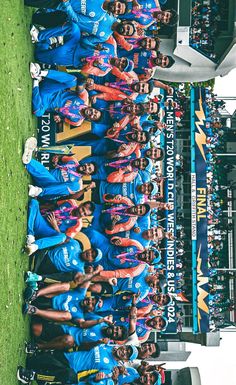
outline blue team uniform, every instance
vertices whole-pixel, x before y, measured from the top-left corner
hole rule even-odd
[[[121,268],[125,268],[137,266],[140,263],[133,257],[128,257],[127,260],[120,258],[116,258],[116,256],[122,253],[130,252],[135,251],[133,247],[125,247],[112,245],[108,239],[101,233],[97,231],[92,228],[87,228],[82,230],[89,238],[94,248],[98,248],[102,251],[103,255],[102,259],[98,263],[103,266],[105,270],[111,270]]]
[[[62,167],[57,167],[51,170],[47,170],[41,163],[33,159],[26,166],[27,171],[31,174],[33,178],[36,185],[43,188],[43,191],[39,195],[40,198],[44,198],[48,200],[70,195],[69,189],[74,192],[78,192],[81,188],[82,180],[81,175],[77,174],[77,163],[73,160],[70,161],[62,165]]]
[[[77,326],[62,325],[62,328],[65,333],[71,335],[75,341],[75,344],[79,346],[83,343],[93,342],[98,340],[104,338],[104,333],[103,335],[102,329],[108,325],[106,323],[102,323],[89,328],[83,328],[83,329]]]
[[[81,121],[81,119],[84,119],[81,113],[81,108],[86,107],[83,100],[79,97],[77,93],[72,91],[66,91],[66,89],[76,86],[77,82],[77,78],[73,76],[64,72],[49,70],[46,78],[41,82],[39,86],[34,87],[32,93],[32,97],[33,111],[36,116],[42,116],[46,111],[50,111],[55,112],[60,116],[68,119],[75,124]]]
[[[106,12],[103,8],[102,6],[104,2],[104,0],[71,0],[68,2],[64,3],[60,3],[57,8],[67,13],[70,19],[77,21],[79,24],[81,15],[87,16],[89,18],[94,21],[98,20],[102,18]]]
[[[136,369],[132,367],[126,367],[126,374],[120,375],[119,374],[118,381],[118,385],[123,385],[127,383],[132,383],[140,377],[140,376]]]
[[[108,194],[121,195],[125,197],[129,197],[135,203],[133,204],[142,203],[144,200],[144,194],[143,194],[138,191],[137,192],[137,187],[144,183],[141,175],[139,173],[134,180],[130,182],[120,183],[109,183],[105,181],[101,181],[100,184],[99,189],[99,193],[101,202],[103,202],[103,196],[104,194]]]
[[[65,357],[68,359],[70,367],[77,373],[88,370],[107,371],[112,371],[114,367],[118,365],[118,361],[114,359],[112,352],[114,348],[114,345],[99,345],[89,351],[85,351],[69,353],[64,353]]]
[[[109,39],[109,38],[112,34],[113,33],[112,26],[118,20],[117,18],[113,16],[108,14],[104,14],[104,16],[99,20],[94,22],[93,20],[89,20],[87,17],[81,16],[79,21],[79,25],[82,33],[83,39],[83,41],[86,46],[95,47],[98,43],[102,43]]]
[[[103,156],[95,156],[93,155],[80,160],[80,164],[82,165],[86,163],[95,163],[96,167],[97,165],[97,170],[96,174],[91,175],[92,180],[106,180],[108,175],[110,174],[110,172],[114,171],[114,168],[110,167],[109,167],[108,163],[112,161]]]
[[[80,302],[84,299],[86,295],[87,289],[83,288],[76,288],[75,290],[67,292],[67,293],[60,294],[52,298],[52,303],[53,309],[55,309],[61,311],[66,311],[71,313],[73,320],[80,319],[84,319],[84,316],[83,309]]]
[[[150,228],[150,213],[148,213],[142,217],[140,217],[138,218],[135,226],[130,230],[118,233],[117,235],[123,238],[127,238],[139,241],[145,248],[149,246],[150,245],[150,241],[147,240],[142,237],[142,232],[147,229]],[[141,232],[137,233],[133,230],[136,228],[139,227]]]
[[[87,46],[85,40],[81,36],[80,27],[74,23],[67,23],[62,26],[58,26],[53,28],[50,28],[40,31],[38,39],[39,41],[36,45],[35,56],[38,61],[44,63],[54,65],[72,66],[76,68],[82,68],[87,63],[85,58],[94,57],[95,51],[93,47]],[[100,55],[103,57],[104,63],[108,63],[110,55],[116,56],[114,46],[111,44],[104,43],[104,50],[100,51]],[[50,38],[59,36],[63,36],[63,44],[53,48],[51,45]],[[98,66],[101,70],[106,71],[108,67],[104,64]]]
[[[38,201],[34,199],[32,199],[29,205],[28,222],[28,234],[34,235],[37,238],[41,238],[53,236],[59,234],[49,223],[43,216],[40,211],[40,207]],[[77,224],[77,219],[70,218],[70,214],[67,210],[62,213],[65,218],[63,218],[58,225],[61,233],[65,233],[67,229]],[[65,202],[58,206],[58,210],[66,209],[71,207],[71,202]]]
[[[136,326],[136,333],[139,339],[141,340],[145,337],[147,333],[150,329],[145,323],[146,323],[146,319],[144,318],[142,319],[138,319]],[[117,317],[115,317],[116,324],[118,325],[122,325],[128,328],[129,328],[129,322],[128,320],[124,320],[124,317],[121,316],[121,318],[117,313]]]
[[[123,56],[125,53],[126,51],[126,56],[131,60],[134,62],[134,71],[138,74],[140,74],[144,72],[144,68],[145,69],[149,68],[149,61],[152,56],[152,52],[150,49],[150,51],[143,49],[136,48],[128,52],[123,49],[119,48],[118,51],[119,56]]]
[[[47,254],[51,261],[56,267],[59,271],[67,272],[74,271],[79,272],[84,274],[84,265],[85,263],[81,260],[80,255],[82,251],[82,250],[81,246],[79,242],[71,238],[68,242],[53,249],[49,250]]]
[[[150,273],[148,272],[149,266],[150,265],[146,265],[145,269],[143,271],[140,275],[136,277],[124,278],[118,278],[117,282],[117,286],[113,286],[113,293],[121,292],[125,292],[129,291],[135,293],[141,292],[140,295],[139,299],[140,301],[148,295],[151,289],[150,288],[145,279]]]

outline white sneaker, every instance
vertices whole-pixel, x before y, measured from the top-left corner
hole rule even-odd
[[[57,42],[57,37],[51,37],[49,38],[50,44],[51,45],[56,45],[58,41]]]
[[[38,245],[35,244],[35,243],[31,243],[33,244],[27,245],[26,244],[25,251],[27,254],[29,256],[36,252],[38,249]]]
[[[27,234],[26,241],[26,245],[29,246],[35,242],[35,237],[33,235],[29,234],[28,236]]]
[[[29,185],[29,190],[28,194],[30,197],[34,197],[33,198],[38,196],[43,190],[43,189],[37,186]]]
[[[32,43],[34,43],[38,42],[38,39],[39,31],[33,24],[30,30],[30,32]]]
[[[24,152],[22,157],[22,161],[24,164],[28,164],[31,161],[33,152],[36,150],[37,146],[37,139],[35,137],[31,137],[27,139],[25,143]]]
[[[41,68],[39,64],[37,63],[35,63],[31,62],[30,65],[30,71],[31,77],[34,79],[38,79],[38,81],[41,77]]]
[[[63,45],[64,43],[64,36],[59,36],[57,37],[58,43],[59,45]]]

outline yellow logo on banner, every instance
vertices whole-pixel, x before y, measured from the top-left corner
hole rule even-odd
[[[205,219],[207,214],[206,205],[206,199],[207,201],[206,194],[206,188],[197,188],[197,219],[198,223],[201,219]]]
[[[197,260],[197,278],[198,282],[197,286],[198,290],[198,327],[200,332],[201,315],[200,310],[201,310],[206,313],[209,314],[209,308],[205,301],[208,295],[208,292],[202,288],[202,286],[208,283],[208,277],[204,277],[201,268],[202,261],[201,254],[201,244],[198,251]]]
[[[197,116],[198,120],[199,121],[195,121],[196,126],[198,129],[199,133],[195,133],[195,140],[201,153],[204,160],[206,161],[203,145],[206,144],[206,135],[202,129],[201,126],[204,126],[205,116],[204,109],[203,111],[202,100],[201,91],[200,89],[199,107],[199,111],[196,110],[195,112]]]

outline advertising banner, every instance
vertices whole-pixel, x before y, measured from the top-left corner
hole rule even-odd
[[[192,183],[191,200],[192,204],[191,208],[192,216],[192,251],[193,285],[193,332],[198,333],[208,332],[209,328],[209,314],[208,299],[209,295],[208,278],[208,262],[207,217],[207,204],[206,161],[206,118],[207,114],[205,110],[205,89],[198,87],[191,90],[191,149],[191,179]]]
[[[164,141],[165,156],[163,173],[166,178],[164,197],[164,201],[172,204],[173,209],[166,212],[165,230],[170,232],[174,235],[176,235],[176,133],[175,114],[173,105],[174,95],[168,95],[166,98],[165,123],[167,124]],[[165,240],[164,244],[165,250],[164,256],[166,268],[167,289],[167,293],[171,294],[175,294],[176,284],[176,242],[172,240]],[[172,303],[166,308],[165,315],[168,320],[168,326],[165,333],[176,333],[177,328],[176,317],[176,308],[174,303]]]

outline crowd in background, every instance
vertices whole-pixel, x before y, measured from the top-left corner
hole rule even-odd
[[[217,57],[215,51],[215,46],[220,25],[221,21],[221,17],[220,0],[211,0],[205,1],[193,1],[192,8],[192,21],[190,35],[190,45],[194,48],[200,51],[211,59],[216,61]]]

